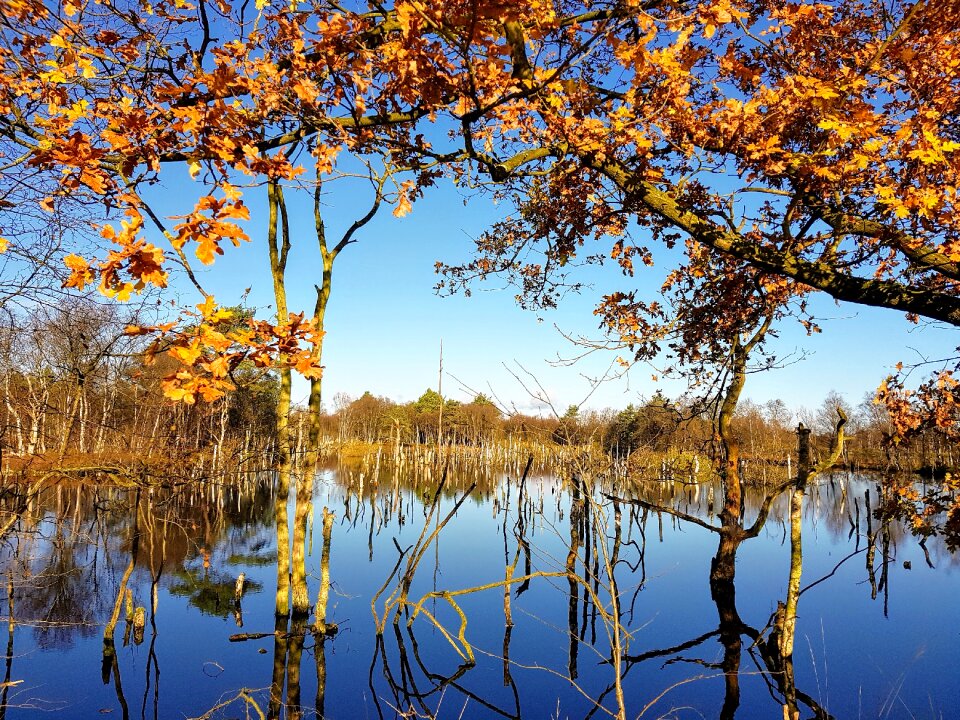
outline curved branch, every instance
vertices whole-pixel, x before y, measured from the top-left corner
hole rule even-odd
[[[785,249],[759,245],[684,208],[671,196],[648,181],[639,179],[622,163],[614,159],[599,160],[592,157],[580,158],[588,166],[603,174],[649,211],[708,247],[771,273],[792,279],[828,294],[837,299],[865,305],[894,309],[960,326],[960,297],[944,292],[937,292],[890,280],[869,279],[843,273],[829,263],[806,260]]]
[[[710,524],[692,515],[675,509],[660,505],[654,504],[638,498],[634,499],[623,498],[605,493],[602,493],[604,497],[610,500],[626,504],[633,504],[657,512],[664,512],[686,522],[689,522],[712,532],[721,533],[721,528]]]
[[[839,417],[835,427],[835,431],[831,441],[831,447],[828,455],[819,462],[811,471],[810,478],[818,474],[825,472],[834,466],[839,459],[843,451],[845,437],[844,432],[844,427],[847,421],[847,417],[843,409],[838,406],[836,410]]]

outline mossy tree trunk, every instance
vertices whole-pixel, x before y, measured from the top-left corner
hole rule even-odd
[[[281,387],[276,425],[278,486],[276,517],[278,550],[278,581],[276,611],[278,615],[285,614],[291,609],[295,616],[309,615],[310,605],[305,569],[307,524],[312,508],[312,490],[318,464],[322,414],[322,378],[310,377],[306,450],[296,478],[291,550],[289,520],[286,507],[295,463],[291,459],[289,419],[291,396],[290,369],[281,369]],[[314,184],[314,223],[322,264],[321,283],[315,286],[316,296],[313,318],[315,339],[311,354],[314,365],[320,368],[322,356],[325,315],[331,291],[334,262],[341,251],[355,241],[355,234],[376,216],[383,199],[385,185],[396,170],[389,167],[379,174],[370,166],[370,178],[375,198],[366,214],[353,222],[336,244],[331,247],[327,242],[326,229],[321,210],[322,184],[319,171]],[[270,209],[268,240],[278,320],[288,316],[285,276],[290,243],[289,221],[281,185],[275,180],[267,186]]]
[[[277,586],[275,604],[275,614],[279,617],[289,614],[290,598],[290,543],[289,539],[288,504],[292,467],[289,420],[290,413],[292,378],[290,368],[281,368],[275,430],[276,445],[274,466],[277,474],[277,491],[275,503],[275,519],[277,546]],[[269,215],[268,242],[272,278],[278,320],[282,321],[288,314],[285,280],[285,271],[290,245],[289,226],[282,188],[277,182],[268,184]]]
[[[723,505],[720,515],[719,541],[717,551],[711,562],[710,582],[711,596],[718,610],[720,638],[725,651],[721,663],[725,681],[725,695],[720,717],[725,719],[734,717],[740,702],[739,673],[742,650],[741,631],[743,624],[737,610],[735,585],[736,569],[736,557],[739,546],[746,536],[743,526],[742,509],[743,492],[739,466],[740,443],[732,429],[733,416],[745,383],[747,371],[747,361],[753,349],[761,342],[772,323],[772,315],[768,315],[748,339],[735,338],[730,351],[729,381],[721,402],[716,424],[722,462]]]

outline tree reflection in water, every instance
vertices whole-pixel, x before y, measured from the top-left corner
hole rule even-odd
[[[724,495],[719,526],[671,507],[609,494],[605,505],[596,502],[593,474],[578,466],[572,478],[568,549],[563,572],[526,572],[518,594],[527,588],[531,579],[565,576],[568,582],[568,680],[578,689],[578,653],[581,642],[597,650],[596,619],[601,617],[609,647],[605,662],[613,668],[613,682],[595,698],[589,717],[599,711],[626,719],[627,709],[622,687],[625,674],[648,659],[668,658],[667,663],[689,661],[722,673],[726,687],[719,717],[725,720],[734,718],[740,705],[740,681],[744,636],[750,641],[748,652],[757,663],[759,673],[780,697],[785,719],[799,718],[798,702],[808,707],[815,718],[826,720],[833,717],[808,694],[795,688],[793,668],[793,646],[802,567],[802,505],[808,482],[831,467],[842,453],[845,417],[841,412],[831,450],[815,467],[810,460],[808,428],[799,427],[798,475],[766,493],[752,526],[744,525],[743,493],[738,466],[728,467],[723,482]],[[718,629],[672,646],[632,656],[625,651],[633,634],[622,626],[621,593],[616,578],[622,544],[622,503],[635,504],[648,511],[669,514],[717,534],[718,546],[710,565],[709,586],[719,621]],[[381,662],[397,712],[434,717],[438,709],[429,707],[426,700],[449,687],[457,689],[463,697],[506,717],[520,716],[519,696],[510,671],[509,647],[512,625],[509,597],[515,564],[530,545],[523,536],[523,521],[516,521],[517,548],[512,565],[506,540],[507,506],[503,511],[506,573],[503,660],[505,682],[512,687],[517,698],[515,713],[496,707],[456,682],[474,667],[473,653],[464,635],[467,618],[451,598],[489,589],[494,583],[456,591],[433,591],[425,596],[445,597],[462,616],[457,641],[432,616],[428,617],[467,662],[447,677],[429,671],[421,660],[411,626],[424,601],[416,602],[406,624],[415,660],[430,688],[418,689],[396,621],[406,601],[433,511],[432,507],[404,574],[385,604],[382,618],[374,614],[379,626],[378,645],[370,671],[371,689],[376,697],[372,680],[377,662]],[[787,595],[762,631],[742,621],[736,602],[736,560],[741,543],[760,536],[775,500],[791,487],[790,513],[791,547]],[[680,655],[717,636],[723,648],[722,661],[690,660]],[[389,611],[393,610],[400,672],[393,672],[386,651],[383,630]],[[518,490],[519,519],[523,517],[525,474]],[[647,711],[676,684],[647,703],[640,714]],[[603,704],[612,693],[616,704],[612,710]],[[681,681],[678,685],[707,677],[703,675]],[[607,522],[608,509],[612,518],[612,537]],[[643,564],[643,548],[637,565]]]
[[[13,587],[1,712],[4,720],[44,691],[68,719],[111,709],[118,717],[163,718],[176,714],[215,718],[262,714],[271,718],[355,716],[358,707],[372,716],[540,718],[558,713],[574,717],[660,717],[675,698],[707,717],[741,718],[771,711],[754,693],[763,686],[787,717],[841,718],[794,669],[792,637],[807,589],[828,587],[821,578],[802,585],[804,540],[800,522],[804,507],[832,496],[837,506],[817,521],[833,535],[850,539],[850,557],[865,556],[864,593],[887,605],[900,529],[873,515],[883,499],[855,484],[785,482],[733,504],[721,489],[714,515],[708,489],[657,482],[615,487],[594,468],[583,467],[562,486],[525,475],[470,492],[474,478],[376,489],[325,485],[326,503],[343,505],[318,519],[313,569],[320,569],[315,618],[281,618],[274,625],[272,589],[272,508],[269,489],[250,487],[242,497],[219,498],[212,490],[191,490],[192,495],[117,489],[50,489],[7,539],[3,568]],[[703,627],[704,614],[648,632],[643,598],[666,582],[660,556],[649,556],[648,539],[670,545],[669,521],[718,537],[706,574],[716,625]],[[738,605],[736,567],[742,548],[769,543],[771,518],[782,525],[790,549],[778,572],[785,590],[758,619],[756,606],[765,600],[745,594]],[[88,688],[95,699],[82,706],[36,684],[24,694],[38,660],[69,657],[60,674],[83,678],[89,675],[92,641],[109,685]],[[239,612],[232,581],[242,571],[250,578],[243,601],[244,633],[232,629]],[[141,636],[125,607],[145,609]],[[329,592],[330,576],[348,584],[348,594]],[[383,570],[380,576],[360,573],[362,562]],[[723,680],[723,696],[700,690]],[[346,637],[327,634],[346,619]],[[58,619],[55,633],[35,626]],[[226,644],[230,631],[250,641]],[[61,654],[30,652],[37,647],[51,647]],[[372,598],[377,615],[368,621]],[[687,638],[677,628],[694,627]]]

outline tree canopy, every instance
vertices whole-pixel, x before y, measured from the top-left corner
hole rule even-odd
[[[96,224],[101,246],[65,257],[73,288],[94,284],[121,300],[151,285],[166,286],[171,264],[210,263],[229,245],[246,241],[244,190],[269,181],[290,183],[333,167],[342,154],[377,155],[398,172],[390,199],[398,216],[443,173],[512,199],[518,211],[482,238],[474,262],[447,270],[454,284],[501,269],[516,273],[528,298],[549,304],[565,270],[583,257],[612,257],[628,275],[651,259],[653,243],[682,248],[686,257],[670,281],[691,289],[712,273],[719,278],[704,306],[722,307],[727,327],[750,326],[813,288],[840,300],[900,310],[910,316],[960,325],[960,219],[955,209],[960,163],[960,2],[862,0],[814,3],[721,0],[696,4],[674,0],[503,3],[490,0],[398,0],[391,4],[363,4],[145,0],[2,0],[0,133],[6,165],[0,199],[49,212],[79,207]],[[238,342],[250,344],[255,358],[318,373],[300,344],[317,342],[308,321],[296,317],[223,340],[217,335],[218,307],[206,296],[199,314],[208,337],[178,337],[184,357],[217,374],[216,357]],[[882,390],[904,429],[954,424],[957,380],[944,371],[913,396],[894,378]],[[174,164],[182,165],[199,183],[197,204],[172,217],[159,217],[149,205],[150,187]],[[614,332],[644,330],[644,316],[661,308],[640,305],[629,289],[609,295],[600,309]],[[709,338],[722,324],[688,311],[692,329]]]

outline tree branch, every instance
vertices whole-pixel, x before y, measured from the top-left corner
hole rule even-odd
[[[689,522],[712,532],[719,533],[721,529],[702,520],[694,516],[672,508],[648,502],[639,498],[631,499],[624,498],[604,493],[604,497],[610,500],[626,504],[633,504],[657,512],[664,512],[686,522]]]

